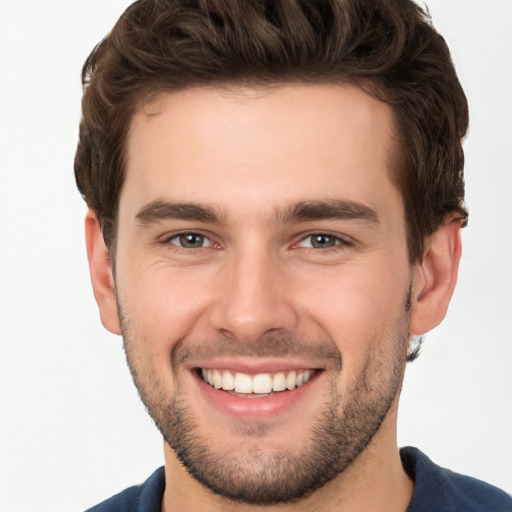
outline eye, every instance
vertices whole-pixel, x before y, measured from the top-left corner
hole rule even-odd
[[[299,242],[298,246],[301,247],[317,249],[328,249],[338,245],[345,244],[346,242],[338,237],[329,234],[321,233],[317,233],[308,236],[304,238]]]
[[[186,249],[196,249],[200,248],[209,247],[213,245],[212,241],[203,235],[197,233],[181,233],[168,239],[169,244],[170,243]]]

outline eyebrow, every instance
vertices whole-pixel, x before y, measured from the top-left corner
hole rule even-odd
[[[288,207],[277,212],[274,221],[278,223],[286,223],[295,221],[336,220],[352,220],[363,221],[372,224],[379,225],[379,218],[377,212],[369,206],[363,203],[348,200],[334,199],[329,200],[307,201],[292,204]]]
[[[366,222],[370,224],[379,225],[379,218],[377,212],[369,206],[359,202],[337,199],[319,200],[298,202],[277,210],[270,218],[272,223],[283,224],[300,221],[339,220],[354,220]],[[161,200],[155,200],[142,207],[135,217],[138,222],[142,227],[162,221],[174,219],[203,222],[213,224],[226,223],[227,216],[221,211],[206,205],[198,203],[185,202],[185,203]]]
[[[156,200],[149,203],[139,210],[135,217],[141,226],[145,226],[165,220],[175,219],[188,220],[217,224],[221,223],[224,217],[221,213],[208,206],[195,203],[184,203],[168,201]]]

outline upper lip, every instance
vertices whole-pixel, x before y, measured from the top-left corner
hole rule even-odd
[[[281,371],[304,370],[321,370],[325,367],[317,362],[296,360],[292,361],[272,358],[248,358],[226,357],[224,358],[219,358],[190,362],[185,366],[190,370],[198,368],[223,370],[228,370],[232,372],[237,372],[249,374],[273,373]]]

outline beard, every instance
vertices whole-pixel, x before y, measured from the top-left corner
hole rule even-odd
[[[410,289],[402,315],[398,318],[394,329],[373,342],[374,349],[368,352],[363,369],[343,395],[338,389],[340,378],[343,371],[342,356],[332,339],[304,340],[290,335],[278,338],[266,337],[251,345],[238,343],[227,338],[198,342],[178,341],[171,351],[170,362],[173,371],[175,390],[171,396],[150,367],[142,362],[141,353],[127,317],[119,306],[127,362],[140,396],[150,415],[166,441],[190,475],[211,492],[231,501],[255,505],[267,505],[297,501],[309,495],[345,471],[365,449],[379,430],[401,388],[409,343]],[[240,425],[237,434],[252,442],[251,447],[241,454],[239,450],[219,453],[214,443],[202,434],[193,412],[187,404],[187,396],[181,378],[184,363],[190,359],[203,359],[226,355],[252,357],[291,357],[299,355],[324,361],[330,392],[328,399],[321,405],[309,430],[308,436],[299,453],[271,452],[266,448],[265,438],[268,426],[264,422]]]

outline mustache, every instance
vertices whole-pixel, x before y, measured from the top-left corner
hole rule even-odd
[[[273,335],[266,335],[255,341],[250,343],[241,342],[228,337],[223,337],[207,340],[189,340],[182,338],[175,344],[171,351],[171,365],[174,370],[190,361],[228,357],[267,358],[294,358],[298,357],[321,362],[327,367],[340,370],[342,362],[341,352],[333,342],[326,339],[314,340],[288,335],[277,336]]]

